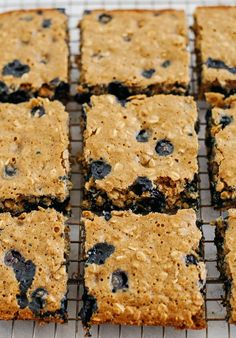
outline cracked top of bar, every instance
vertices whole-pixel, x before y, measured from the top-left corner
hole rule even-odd
[[[81,35],[81,50],[80,67],[81,73],[79,90],[91,90],[92,94],[109,92],[115,94],[116,89],[115,85],[120,84],[124,87],[119,90],[127,91],[131,94],[138,94],[142,93],[153,94],[161,92],[182,94],[186,92],[189,84],[189,54],[187,50],[187,32],[186,17],[184,11],[172,10],[114,10],[110,11],[100,10],[94,10],[84,15],[80,23]]]
[[[90,212],[84,211],[82,220],[84,224],[86,236],[85,247],[87,260],[85,267],[85,285],[87,292],[84,298],[85,306],[80,313],[83,322],[98,324],[108,322],[117,324],[140,325],[170,325],[180,328],[204,328],[206,324],[204,318],[204,300],[201,290],[205,284],[206,272],[204,264],[199,253],[199,246],[202,234],[196,225],[196,213],[191,209],[178,211],[175,215],[152,213],[144,216],[136,215],[129,211],[113,211],[108,221]]]
[[[24,213],[17,217],[13,217],[8,213],[4,213],[0,214],[0,271],[1,275],[0,286],[0,319],[33,319],[41,321],[50,321],[63,322],[66,318],[66,308],[65,304],[67,289],[67,282],[66,259],[68,255],[68,230],[65,226],[65,219],[63,215],[52,209],[33,211],[30,213]]]
[[[110,200],[118,206],[123,206],[127,201],[154,195],[158,191],[165,195],[169,206],[184,203],[179,197],[195,179],[195,175],[198,171],[197,157],[198,151],[198,142],[195,127],[197,119],[197,110],[196,105],[192,97],[186,97],[170,95],[157,95],[149,98],[143,95],[132,97],[124,103],[117,100],[115,96],[109,95],[100,96],[92,96],[90,105],[84,105],[84,110],[86,117],[84,136],[84,148],[83,159],[87,180],[85,187],[88,192],[95,190],[105,192]],[[193,194],[192,199],[197,197]]]
[[[22,96],[21,100],[28,95],[30,97],[37,95],[47,97],[53,97],[58,90],[63,90],[63,86],[68,83],[68,59],[69,53],[68,49],[67,24],[67,17],[62,10],[54,9],[36,9],[34,10],[20,10],[3,13],[0,14],[0,44],[5,47],[2,48],[0,60],[0,97],[1,101],[15,101],[20,100],[20,95]],[[13,97],[16,91],[18,94]]]
[[[224,6],[217,6],[215,7],[200,7],[196,9],[195,16],[196,51],[197,51],[199,70],[201,73],[200,77],[201,79],[202,91],[209,92],[214,91],[218,92],[231,93],[236,90],[236,11],[236,7]]]
[[[69,189],[70,185],[69,176],[69,139],[68,114],[65,110],[64,106],[58,101],[50,101],[47,99],[37,98],[17,105],[5,103],[0,104],[0,179],[0,200],[7,207],[11,200],[13,205],[22,199],[30,201],[31,198],[36,198],[45,197],[49,199],[55,199],[59,202],[63,202],[69,195]],[[0,207],[4,209],[1,203]]]

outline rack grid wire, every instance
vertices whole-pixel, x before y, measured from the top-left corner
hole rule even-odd
[[[104,8],[150,8],[154,9],[163,8],[185,9],[187,15],[189,26],[193,23],[192,14],[196,6],[207,5],[236,5],[236,1],[194,0],[117,0],[34,0],[0,0],[0,12],[15,9],[20,9],[45,7],[65,8],[69,18],[70,45],[71,57],[71,97],[67,105],[67,110],[70,116],[71,152],[73,188],[71,194],[72,216],[68,221],[71,231],[71,252],[69,262],[69,282],[68,305],[69,319],[68,324],[63,325],[51,324],[40,326],[34,322],[14,321],[0,321],[0,338],[74,338],[82,338],[84,334],[78,312],[81,306],[82,288],[82,273],[83,265],[82,258],[83,236],[79,222],[81,211],[81,205],[83,181],[80,168],[76,160],[78,154],[82,148],[82,138],[79,123],[81,111],[79,105],[73,100],[79,75],[76,66],[75,58],[79,50],[79,34],[77,25],[85,9]],[[199,331],[188,330],[180,331],[172,328],[116,326],[108,325],[96,326],[92,327],[92,338],[236,338],[236,327],[227,323],[225,319],[226,313],[222,305],[223,285],[216,267],[216,249],[214,243],[214,227],[209,223],[220,216],[220,212],[214,210],[211,206],[207,165],[206,150],[204,140],[206,123],[205,119],[206,105],[202,102],[198,102],[200,123],[199,141],[200,149],[199,154],[200,176],[200,202],[199,219],[203,220],[203,226],[205,254],[205,259],[208,271],[206,291],[206,316],[209,328]],[[197,81],[194,48],[194,36],[190,29],[189,34],[189,47],[191,55],[191,64],[190,69],[192,78],[191,85],[191,94],[197,98]]]

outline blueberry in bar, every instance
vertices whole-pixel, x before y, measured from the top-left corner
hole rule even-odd
[[[217,247],[217,251],[218,259],[217,265],[221,275],[224,281],[225,297],[224,305],[226,305],[227,313],[227,318],[230,323],[236,323],[236,304],[235,297],[236,293],[235,280],[236,276],[235,273],[236,251],[236,209],[228,209],[228,216],[224,218],[219,218],[216,223],[216,230],[215,243]]]
[[[55,99],[65,100],[67,96],[69,88],[69,78],[68,74],[69,68],[68,30],[67,23],[67,17],[63,11],[58,9],[36,9],[34,10],[19,10],[2,13],[0,15],[0,44],[5,47],[2,48],[0,60],[0,101],[16,103],[25,101],[32,97],[39,96]]]
[[[235,46],[236,42],[235,30],[236,26],[235,22],[236,18],[236,7],[230,6],[215,6],[211,7],[197,7],[195,14],[195,21],[194,28],[196,37],[195,42],[196,42],[195,47],[196,51],[200,86],[201,97],[205,92],[218,92],[222,93],[226,96],[236,92],[236,50]]]
[[[162,212],[180,208],[197,207],[198,201],[198,166],[197,162],[198,144],[196,129],[197,121],[197,110],[196,105],[192,97],[168,95],[157,95],[149,98],[144,95],[134,96],[125,101],[120,101],[114,96],[108,95],[92,96],[89,104],[83,104],[83,111],[84,145],[82,161],[85,178],[84,208],[99,212],[119,208],[131,208],[134,212],[143,213],[154,211]]]
[[[208,111],[206,116],[207,122],[207,134],[206,141],[208,152],[208,164],[212,196],[212,202],[216,208],[227,208],[236,206],[236,179],[235,175],[236,167],[236,163],[233,155],[235,151],[236,143],[236,95],[232,96],[224,100],[220,96],[215,94],[207,99],[212,102],[212,106]]]
[[[188,41],[185,11],[168,9],[166,10],[113,10],[109,11],[103,10],[86,11],[79,25],[81,32],[80,56],[78,60],[78,65],[80,72],[80,76],[77,99],[81,102],[88,100],[91,94],[103,94],[108,93],[113,94],[123,99],[130,95],[143,94],[151,95],[159,93],[166,93],[185,94],[188,89],[190,80],[189,75],[189,55],[187,48]]]
[[[85,291],[83,297],[83,305],[79,314],[84,325],[108,323],[134,325],[151,325],[172,326],[182,329],[204,329],[206,325],[204,310],[204,290],[206,275],[206,270],[201,254],[201,244],[202,234],[196,223],[196,215],[193,209],[183,209],[174,214],[170,215],[159,213],[150,213],[146,215],[138,215],[128,211],[112,211],[109,220],[88,211],[83,212],[82,222],[84,226],[86,235],[85,244]]]
[[[58,101],[52,101],[42,98],[34,98],[29,101],[17,104],[5,103],[0,103],[0,211],[3,212],[9,211],[16,214],[25,211],[29,211],[35,209],[39,206],[46,207],[54,207],[59,210],[63,210],[67,208],[69,197],[69,191],[71,186],[70,179],[69,150],[68,152],[69,140],[68,114],[65,110],[64,106]]]
[[[17,217],[10,216],[10,213],[0,213],[0,220],[1,227],[0,236],[0,271],[1,275],[0,288],[0,319],[6,320],[15,319],[19,319],[26,320],[31,319],[43,322],[59,322],[64,323],[67,319],[66,303],[67,287],[67,263],[69,248],[68,230],[65,224],[65,217],[60,213],[52,209],[41,209],[41,210],[24,213]]]

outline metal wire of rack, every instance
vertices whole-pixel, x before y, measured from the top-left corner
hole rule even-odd
[[[81,305],[82,287],[82,251],[83,237],[79,222],[81,211],[82,174],[76,160],[77,154],[81,151],[82,143],[82,138],[79,124],[80,114],[80,107],[73,99],[78,79],[78,72],[75,62],[75,57],[78,53],[79,35],[77,25],[82,15],[84,9],[103,8],[168,8],[185,9],[190,27],[192,23],[192,13],[197,5],[236,5],[236,0],[226,1],[202,0],[101,0],[3,0],[0,3],[0,11],[25,8],[48,7],[65,8],[69,18],[71,61],[71,98],[67,105],[67,109],[70,115],[71,147],[72,173],[73,189],[71,193],[72,216],[68,223],[71,230],[71,251],[69,263],[69,287],[68,300],[69,322],[65,325],[49,324],[41,327],[33,322],[11,321],[5,322],[0,320],[0,338],[61,338],[83,338],[83,332],[82,326],[78,316],[78,312]],[[221,304],[223,292],[222,282],[219,278],[219,274],[216,268],[216,249],[214,245],[214,229],[209,222],[220,216],[220,212],[213,210],[210,200],[209,182],[207,170],[207,161],[204,140],[206,123],[204,117],[206,109],[204,102],[198,102],[200,125],[199,142],[200,148],[199,155],[200,177],[200,203],[199,218],[203,220],[205,259],[208,271],[206,301],[206,315],[208,326],[207,330],[197,331],[188,330],[178,331],[172,328],[148,327],[112,326],[110,325],[94,326],[92,330],[92,338],[236,338],[236,327],[228,324],[225,319],[225,310]],[[191,65],[190,69],[192,77],[191,86],[191,94],[197,97],[197,79],[195,69],[196,60],[193,50],[194,36],[190,29],[189,46],[191,54]]]

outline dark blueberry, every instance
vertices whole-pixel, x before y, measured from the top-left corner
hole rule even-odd
[[[106,176],[111,172],[111,166],[107,163],[101,160],[97,160],[99,161],[93,161],[90,165],[90,177],[91,175],[94,179],[98,179],[98,180],[102,179]]]
[[[8,266],[12,267],[18,263],[18,262],[22,260],[22,256],[21,255],[18,251],[14,250],[10,250],[6,252],[4,258],[4,263]]]
[[[103,211],[102,213],[106,221],[109,221],[110,220],[112,216],[110,211]]]
[[[136,136],[136,140],[139,142],[148,142],[148,140],[150,136],[150,131],[145,129],[141,129],[137,134]]]
[[[104,13],[102,14],[100,14],[98,18],[98,21],[101,23],[105,24],[109,23],[112,19],[112,16],[108,14]]]
[[[61,176],[57,177],[59,178],[59,180],[66,182],[69,180],[69,175],[63,175],[65,176]]]
[[[44,14],[43,13],[43,11],[39,9],[38,11],[37,9],[37,14],[40,15]]]
[[[83,14],[86,15],[87,15],[91,14],[91,10],[84,10]]]
[[[166,68],[170,66],[171,62],[170,60],[167,60],[165,61],[160,65],[164,68]]]
[[[142,76],[148,79],[149,79],[154,75],[155,71],[156,70],[152,68],[150,69],[145,70],[142,72]]]
[[[44,115],[45,115],[45,110],[43,106],[34,106],[31,111],[31,115],[33,116],[37,115],[36,116],[40,117]]]
[[[23,309],[27,307],[28,305],[28,299],[26,294],[24,293],[20,294],[17,294],[16,296],[17,302],[20,308]]]
[[[56,8],[58,11],[64,14],[65,14],[66,10],[65,12],[65,8]]]
[[[15,77],[20,77],[24,74],[29,72],[30,71],[30,67],[28,65],[24,64],[23,64],[18,60],[16,59],[14,60],[3,67],[2,74],[3,75],[11,75]]]
[[[147,214],[151,212],[161,212],[164,210],[165,210],[166,205],[166,201],[165,197],[163,193],[155,189],[152,189],[151,194],[151,196],[149,197],[142,198],[141,200],[136,202],[135,204],[131,206],[132,211],[135,213],[140,214]]]
[[[142,195],[143,192],[151,191],[153,186],[152,187],[152,182],[146,177],[138,177],[130,188],[135,194],[139,196]]]
[[[30,310],[35,313],[39,313],[41,309],[45,306],[46,302],[46,298],[48,294],[48,292],[43,288],[38,288],[32,292],[31,297],[32,300],[30,301],[29,306]]]
[[[174,149],[174,147],[172,143],[169,140],[165,139],[161,139],[163,140],[158,141],[155,148],[156,151],[159,156],[167,156],[173,153]]]
[[[130,94],[129,89],[121,83],[118,81],[112,81],[114,82],[109,83],[108,88],[108,93],[116,96],[120,100],[125,100]]]
[[[28,289],[32,284],[34,278],[36,267],[34,263],[30,260],[25,261],[21,260],[23,261],[20,261],[16,264],[13,267],[14,272],[17,280],[20,284],[20,286],[19,287],[21,292],[26,293]]]
[[[50,81],[50,85],[55,87],[59,85],[61,81],[59,81],[61,80],[57,77],[55,78]]]
[[[12,177],[16,175],[17,171],[17,169],[11,164],[7,164],[9,165],[5,165],[4,170],[4,176],[8,177]]]
[[[81,319],[84,326],[87,326],[88,322],[89,323],[92,316],[97,310],[98,309],[96,300],[94,296],[88,294],[87,290],[85,289],[82,299],[83,301],[83,305],[80,311],[79,312],[79,316]]]
[[[9,94],[8,98],[8,102],[15,103],[16,103],[24,102],[30,99],[31,97],[29,93],[24,90],[18,90],[14,92]]]
[[[198,263],[198,259],[193,255],[187,255],[185,259],[185,262],[187,266],[192,265],[197,265]]]
[[[8,88],[6,84],[2,81],[0,81],[0,95],[7,94],[8,90]]]
[[[224,69],[232,73],[232,74],[236,74],[236,67],[231,67],[229,66],[224,62],[220,60],[209,58],[208,58],[206,62],[206,66],[209,68],[222,69]]]
[[[88,257],[86,261],[87,264],[96,264],[100,265],[104,264],[107,258],[110,257],[115,250],[115,247],[112,245],[105,242],[103,243],[98,243],[93,246],[87,253]]]
[[[42,26],[43,28],[47,28],[51,26],[52,22],[52,20],[50,19],[44,19],[42,22]]]
[[[222,116],[220,120],[220,124],[222,125],[222,129],[223,129],[232,122],[233,118],[234,117],[225,115],[223,116]]]
[[[126,289],[129,287],[128,284],[128,276],[126,272],[121,270],[116,270],[116,271],[112,273],[111,281],[112,287],[112,292],[116,292],[117,290]]]

